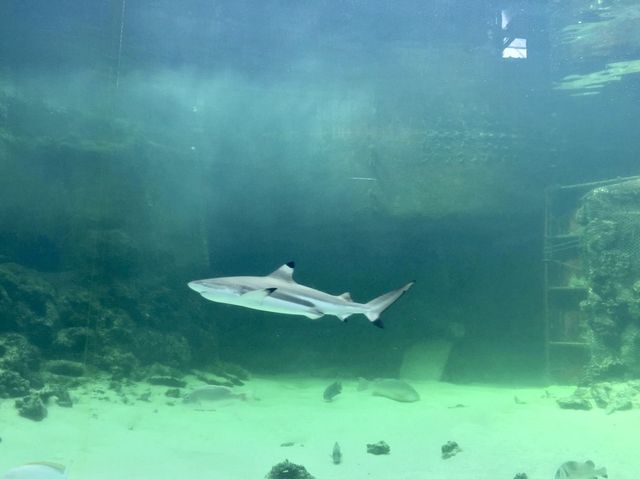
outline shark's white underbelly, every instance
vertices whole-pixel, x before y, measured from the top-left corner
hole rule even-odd
[[[364,306],[357,303],[344,301],[330,296],[327,300],[314,297],[309,297],[289,295],[285,292],[279,294],[277,292],[272,295],[265,297],[260,301],[249,304],[245,303],[241,305],[254,309],[271,312],[284,314],[301,315],[316,319],[324,315],[334,315],[339,317],[357,313],[363,313],[366,309]]]

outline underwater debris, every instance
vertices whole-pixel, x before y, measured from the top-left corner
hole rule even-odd
[[[36,421],[40,421],[47,417],[47,409],[39,394],[33,393],[15,401],[15,406],[20,416]]]
[[[295,464],[286,460],[273,466],[270,472],[265,477],[265,479],[316,479],[306,469],[304,466]]]
[[[335,381],[325,388],[323,394],[323,398],[325,402],[330,402],[338,395],[342,392],[342,383],[339,381]]]
[[[448,441],[447,443],[441,446],[441,453],[442,459],[447,459],[453,457],[458,453],[463,451],[455,441]]]
[[[607,478],[608,476],[605,466],[597,469],[596,470],[595,465],[592,461],[588,460],[584,462],[569,461],[562,464],[556,472],[554,479],[597,479],[600,477]]]
[[[1,478],[4,479],[66,479],[67,475],[65,474],[66,468],[65,466],[59,464],[47,462],[37,462],[17,467],[10,470]]]
[[[373,444],[366,444],[367,449],[367,453],[375,455],[386,455],[390,454],[390,446],[384,441],[380,441]]]
[[[333,464],[339,465],[342,461],[342,456],[341,449],[338,443],[339,442],[335,442],[331,455]]]

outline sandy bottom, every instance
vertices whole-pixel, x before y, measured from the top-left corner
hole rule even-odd
[[[0,476],[11,467],[40,459],[70,464],[69,479],[171,479],[186,478],[217,479],[262,479],[275,464],[286,459],[305,466],[316,478],[445,479],[512,479],[516,473],[525,472],[530,479],[552,479],[558,465],[567,460],[590,460],[607,467],[611,479],[637,479],[640,469],[638,446],[640,410],[605,414],[604,410],[580,411],[559,410],[553,398],[569,394],[573,388],[522,389],[482,386],[459,386],[441,383],[413,383],[423,398],[417,403],[404,404],[357,391],[355,382],[344,381],[343,393],[330,403],[322,401],[322,391],[332,380],[277,377],[252,379],[246,388],[255,399],[212,404],[188,405],[165,397],[166,387],[139,385],[128,396],[151,391],[150,402],[133,400],[124,405],[115,393],[99,383],[88,385],[84,394],[76,390],[74,408],[49,407],[49,417],[38,423],[17,416],[12,399],[0,403]],[[449,440],[455,440],[464,451],[446,461],[440,457],[440,446]],[[376,456],[366,453],[366,444],[384,440],[391,446],[390,456]],[[343,463],[335,466],[329,456],[336,440],[343,451]],[[518,405],[513,396],[527,403]]]

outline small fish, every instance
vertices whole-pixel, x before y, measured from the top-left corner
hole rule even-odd
[[[333,464],[340,464],[342,461],[342,455],[340,447],[338,443],[339,442],[335,442],[332,452],[331,458],[332,457]]]
[[[186,403],[199,403],[205,401],[211,402],[224,400],[235,399],[246,400],[246,394],[242,393],[237,394],[230,388],[225,386],[211,385],[208,385],[200,387],[193,390],[184,397],[183,402]]]
[[[60,464],[45,462],[36,462],[17,467],[10,470],[1,478],[4,479],[67,479],[67,475],[65,473],[66,467]]]
[[[358,385],[358,390],[371,390],[372,395],[384,397],[400,402],[415,402],[420,400],[420,394],[410,385],[404,381],[396,379],[377,379],[369,381],[360,378]]]
[[[595,465],[592,461],[588,460],[584,462],[570,461],[566,462],[560,466],[555,475],[555,479],[592,479],[607,478],[608,476],[605,466],[597,469],[596,470]]]
[[[342,384],[340,381],[336,381],[327,386],[323,393],[323,399],[328,402],[332,401],[335,396],[339,395],[342,391]]]

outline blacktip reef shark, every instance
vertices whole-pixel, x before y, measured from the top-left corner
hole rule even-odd
[[[353,301],[349,293],[345,293],[335,296],[297,283],[293,278],[295,263],[290,261],[267,276],[246,276],[214,278],[189,282],[188,286],[206,299],[216,302],[230,304],[270,312],[305,316],[312,319],[318,319],[325,315],[335,315],[343,322],[353,314],[363,314],[377,327],[384,327],[379,316],[413,285],[413,281],[398,289],[382,295],[366,303],[358,303]]]

